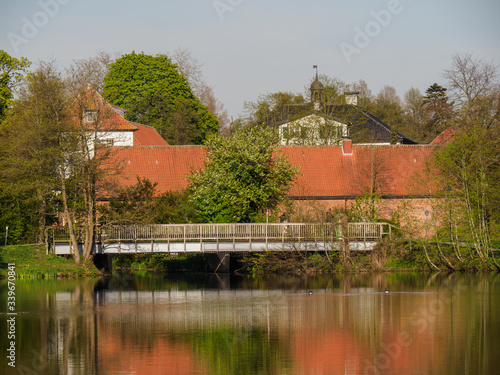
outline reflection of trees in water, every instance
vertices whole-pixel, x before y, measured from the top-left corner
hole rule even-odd
[[[499,301],[493,297],[499,290],[499,276],[494,274],[342,274],[300,278],[295,276],[242,278],[224,277],[220,280],[214,279],[207,284],[213,287],[204,289],[195,280],[178,282],[164,277],[154,280],[125,283],[120,291],[103,290],[94,293],[94,280],[74,281],[68,280],[18,283],[19,307],[34,313],[18,316],[17,337],[19,365],[41,373],[95,372],[120,371],[126,367],[140,369],[140,373],[166,372],[171,373],[247,373],[258,374],[279,373],[278,369],[291,373],[310,373],[311,368],[322,368],[325,373],[333,373],[343,368],[362,373],[366,363],[388,366],[382,373],[403,372],[409,369],[418,369],[427,373],[485,373],[492,370],[499,353],[494,340],[500,336]],[[398,349],[395,345],[403,333],[407,334],[409,345]],[[392,356],[387,357],[386,348],[393,348]],[[134,285],[138,290],[128,290],[126,285]],[[386,287],[392,292],[388,295],[381,293]],[[6,365],[5,358],[0,358],[0,366]],[[0,341],[5,348],[5,339],[2,335]],[[311,296],[305,293],[309,290],[315,291]]]
[[[270,332],[260,327],[235,328],[215,327],[211,329],[207,329],[200,332],[193,332],[192,346],[197,357],[206,363],[212,374],[274,374],[279,368],[281,373],[292,373],[291,363],[287,361],[290,350],[288,341],[278,336],[274,330]]]
[[[72,373],[76,369],[85,373],[93,373],[95,368],[95,343],[93,339],[95,323],[94,315],[93,290],[95,280],[91,279],[80,280],[58,279],[60,280],[16,280],[17,317],[16,315],[16,368],[19,373],[54,374]],[[6,347],[7,337],[0,334],[0,347]],[[7,369],[6,359],[3,355],[0,359],[0,368]],[[0,281],[0,292],[2,290]]]

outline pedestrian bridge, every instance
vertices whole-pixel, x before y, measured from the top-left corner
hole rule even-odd
[[[391,236],[393,226],[387,223],[349,223],[342,225],[327,223],[225,223],[221,224],[167,224],[145,225],[114,225],[100,227],[96,232],[94,254],[177,253],[199,253],[281,251],[333,251],[347,249],[358,251],[370,251],[385,236]],[[50,227],[48,231],[48,242],[52,251],[56,254],[63,255],[75,253],[71,244],[68,227]]]

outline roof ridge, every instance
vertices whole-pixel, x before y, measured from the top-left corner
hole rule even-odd
[[[91,94],[91,95],[96,94],[98,100],[104,108],[109,108],[116,116],[117,114],[119,121],[123,120],[126,124],[131,126],[131,128],[127,129],[116,129],[120,131],[128,130],[132,130],[134,131],[138,129],[134,124],[134,123],[122,117],[113,104],[109,102],[104,98],[102,94],[89,83],[88,82],[86,89],[87,92]],[[113,129],[107,129],[110,130],[115,130]]]
[[[155,130],[157,129],[152,126],[139,123],[132,121],[126,120],[130,123],[134,125],[137,125],[146,127],[151,129],[155,129]]]
[[[358,109],[366,116],[373,120],[373,121],[377,123],[389,131],[392,131],[392,128],[386,123],[379,118],[369,112],[361,107],[357,106],[354,106]]]
[[[128,148],[176,148],[199,147],[206,147],[202,145],[171,145],[167,144],[169,145],[146,145],[126,146],[117,146],[115,147]]]

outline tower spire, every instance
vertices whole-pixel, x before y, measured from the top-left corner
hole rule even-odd
[[[316,69],[316,75],[315,79],[311,85],[310,87],[311,97],[311,102],[313,105],[314,110],[317,111],[320,109],[322,100],[323,100],[323,91],[324,87],[322,83],[319,81],[318,72],[318,67],[317,65],[313,65],[313,69]]]

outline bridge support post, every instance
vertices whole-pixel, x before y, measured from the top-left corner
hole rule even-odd
[[[212,254],[208,254],[208,262],[209,268],[212,272],[217,273],[230,273],[230,253],[210,253]]]
[[[93,260],[94,264],[99,271],[105,273],[111,273],[112,271],[112,255],[110,254],[95,254],[93,258]]]

